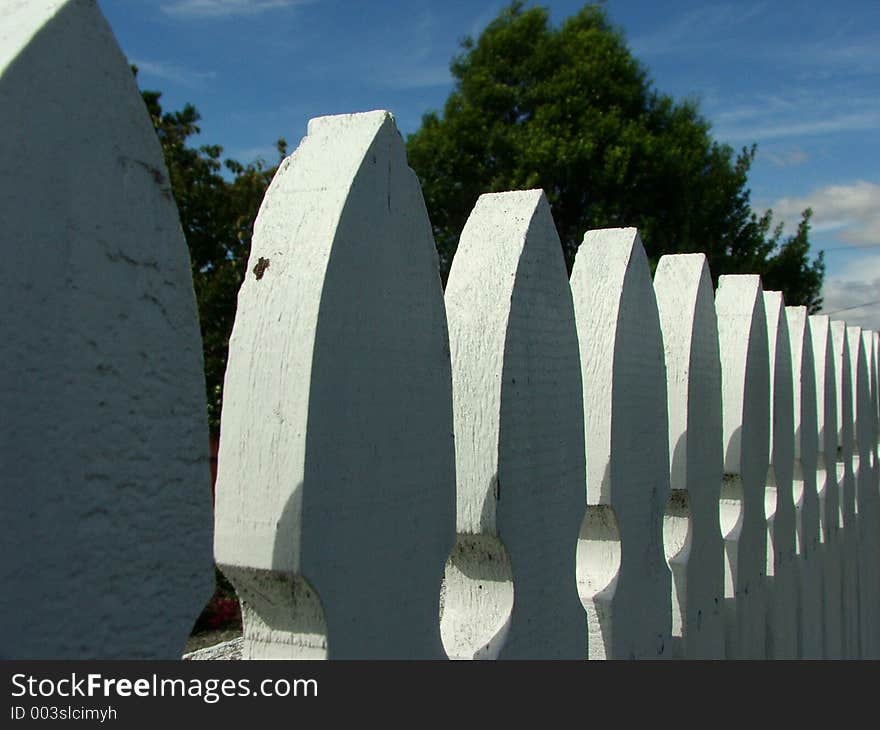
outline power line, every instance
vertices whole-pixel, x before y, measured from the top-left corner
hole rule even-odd
[[[842,312],[860,308],[880,304],[880,300],[874,300],[876,301],[871,301],[830,311],[823,311],[819,313],[825,315],[830,315]]]
[[[853,250],[864,250],[868,251],[880,248],[880,244],[870,244],[868,245],[858,245],[836,246],[835,247],[822,249],[822,253],[831,253],[836,251]]]

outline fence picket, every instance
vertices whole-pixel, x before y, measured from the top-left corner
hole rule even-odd
[[[371,112],[313,119],[299,148],[282,163],[268,190],[256,222],[247,276],[241,289],[226,374],[218,466],[215,559],[236,587],[243,604],[245,658],[444,658],[437,614],[444,565],[455,542],[455,487],[451,376],[446,319],[433,239],[418,181],[406,164],[404,144],[389,113]]]
[[[852,460],[854,435],[854,420],[852,360],[849,348],[849,340],[846,334],[846,323],[842,321],[831,321],[830,325],[835,361],[835,391],[837,402],[838,434],[837,457],[837,474],[840,496],[843,531],[843,599],[844,651],[846,658],[855,659],[860,657],[859,581],[858,570],[859,548],[859,534],[856,513],[856,486]]]
[[[725,632],[726,654],[727,658],[750,659],[764,658],[766,654],[766,600],[764,582],[767,557],[767,534],[764,510],[764,492],[769,463],[770,413],[769,366],[767,328],[760,278],[754,275],[720,276],[715,300],[719,334],[719,346],[722,369],[722,412],[725,461],[720,510],[726,557],[725,588]]]
[[[837,400],[835,390],[835,361],[828,317],[824,315],[811,315],[810,320],[815,371],[818,434],[817,486],[819,502],[820,528],[820,550],[823,569],[823,656],[827,659],[841,659],[844,655],[843,596],[842,563],[843,559],[842,540],[843,542],[841,500],[836,469],[837,437]]]
[[[795,521],[793,488],[795,445],[794,418],[794,391],[791,346],[784,299],[780,292],[764,292],[763,296],[767,321],[768,347],[770,362],[770,402],[772,406],[772,425],[770,431],[770,463],[765,491],[765,513],[768,543],[766,584],[767,588],[767,635],[766,642],[768,658],[792,659],[797,657],[798,638]]]
[[[818,438],[816,381],[810,321],[805,307],[788,307],[787,311],[792,347],[792,360],[794,387],[795,434],[798,434],[794,478],[794,498],[796,510],[797,568],[799,607],[799,640],[798,657],[805,659],[821,659],[823,655],[822,565],[819,551],[820,539],[820,510],[816,484],[818,457]]]
[[[713,288],[706,258],[703,254],[664,255],[658,263],[654,283],[663,337],[667,383],[669,430],[670,490],[664,522],[664,541],[672,575],[673,655],[677,658],[712,659],[724,658],[724,560],[718,505],[723,469],[721,409],[721,374]]]
[[[661,658],[669,656],[671,623],[670,574],[663,552],[662,522],[669,486],[668,439],[665,365],[658,312],[646,255],[635,228],[588,231],[578,252],[571,278],[583,378],[587,469],[587,514],[581,529],[577,563],[579,590],[588,616],[589,658]]]
[[[537,190],[481,195],[462,233],[445,292],[451,346],[456,444],[458,542],[446,569],[440,627],[448,655],[457,658],[585,658],[587,654],[586,618],[578,596],[574,566],[579,530],[586,507],[582,390],[578,343],[572,297],[558,236],[544,192]]]
[[[96,3],[82,0],[0,3],[0,169],[0,218],[3,222],[0,320],[3,417],[0,421],[0,453],[4,466],[0,520],[0,621],[0,656],[9,659],[178,659],[194,623],[213,590],[210,477],[202,350],[188,254],[160,146],[129,67]]]
[[[857,326],[847,326],[846,331],[854,377],[852,382],[855,423],[855,441],[853,461],[853,469],[856,487],[856,519],[859,535],[859,565],[860,657],[865,659],[876,658],[875,620],[878,601],[876,579],[877,528],[874,514],[875,502],[872,495],[876,490],[873,484],[873,466],[871,458],[876,440],[874,421],[876,412],[871,394],[869,361],[873,358],[866,350],[861,328]]]

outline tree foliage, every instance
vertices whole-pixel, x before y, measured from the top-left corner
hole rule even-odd
[[[438,248],[444,282],[465,221],[481,193],[543,187],[551,204],[569,270],[586,229],[637,225],[652,263],[665,253],[704,251],[714,276],[729,273],[761,273],[766,288],[781,289],[787,302],[818,310],[824,269],[822,254],[809,261],[809,211],[805,211],[797,233],[783,240],[781,227],[772,228],[772,211],[757,215],[751,208],[747,178],[756,148],[735,151],[711,138],[709,125],[692,101],[678,102],[653,90],[645,69],[630,53],[620,32],[611,26],[602,7],[588,4],[558,28],[550,27],[547,9],[514,2],[489,24],[477,40],[466,38],[450,67],[456,83],[440,117],[435,111],[423,116],[421,128],[407,139],[408,159],[421,181]]]
[[[235,315],[238,291],[243,280],[250,250],[254,222],[265,192],[276,170],[260,160],[246,165],[231,159],[222,160],[222,147],[215,145],[190,146],[189,139],[200,132],[198,124],[201,115],[189,103],[180,111],[164,112],[160,103],[161,94],[156,91],[143,91],[142,95],[161,143],[190,256],[203,342],[209,425],[213,433],[218,433],[223,384],[230,336]],[[286,153],[286,144],[282,138],[277,145],[280,160]]]

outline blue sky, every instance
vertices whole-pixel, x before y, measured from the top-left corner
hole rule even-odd
[[[758,143],[758,155],[750,177],[753,207],[762,210],[770,206],[791,231],[807,204],[814,209],[813,248],[826,250],[825,311],[880,300],[880,57],[880,4],[877,0],[722,2],[608,0],[605,5],[613,22],[622,29],[634,54],[645,64],[657,89],[679,98],[696,98],[717,139],[737,147]],[[404,135],[417,129],[423,112],[441,108],[453,84],[447,67],[463,36],[477,35],[507,2],[496,0],[98,0],[124,51],[140,68],[141,86],[161,90],[166,108],[175,109],[190,101],[203,113],[201,142],[221,144],[227,155],[246,162],[259,156],[274,162],[274,141],[283,135],[293,148],[305,133],[309,117],[380,108],[392,110]],[[831,316],[880,330],[880,302]],[[555,24],[577,11],[584,3],[574,0],[545,0]]]

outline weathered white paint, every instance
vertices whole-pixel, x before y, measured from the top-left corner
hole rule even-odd
[[[840,659],[844,657],[843,609],[841,503],[836,469],[837,447],[836,379],[833,370],[835,366],[833,346],[828,317],[824,315],[812,315],[810,319],[815,377],[818,433],[817,474],[816,482],[818,493],[820,525],[820,553],[823,569],[823,656],[827,659]]]
[[[579,529],[586,509],[583,402],[578,342],[570,287],[560,243],[546,198],[541,190],[486,194],[480,197],[462,232],[445,293],[452,362],[457,481],[457,545],[447,566],[441,610],[441,632],[448,655],[457,658],[485,657],[547,659],[587,657],[586,618],[576,589],[575,560]]]
[[[769,463],[770,415],[769,386],[770,377],[765,313],[760,278],[753,275],[720,276],[715,300],[722,371],[722,413],[725,475],[720,503],[720,516],[726,556],[725,587],[726,654],[728,658],[765,658],[766,606],[764,582],[767,557],[767,532],[764,511],[764,493]]]
[[[823,655],[823,602],[822,561],[819,551],[820,541],[819,503],[816,484],[818,456],[818,440],[816,380],[810,323],[806,307],[786,307],[791,346],[794,402],[794,429],[796,436],[796,457],[793,483],[796,520],[799,642],[798,657],[806,659],[821,659]]]
[[[582,368],[587,466],[587,514],[582,525],[577,562],[578,584],[589,622],[589,654],[591,658],[660,658],[669,657],[671,582],[663,551],[662,522],[669,486],[665,365],[658,312],[645,251],[635,228],[588,231],[577,255],[571,278]]]
[[[766,574],[767,600],[767,625],[766,648],[768,658],[793,659],[797,657],[798,635],[795,527],[795,510],[793,498],[794,443],[793,380],[791,347],[784,301],[781,292],[763,292],[767,326],[772,416],[770,435],[770,463],[765,491],[765,514],[768,542]]]
[[[211,549],[211,497],[202,353],[189,259],[158,141],[129,67],[95,2],[87,0],[8,0],[0,4],[0,211],[2,246],[0,333],[3,342],[0,456],[4,464],[0,521],[0,625],[0,659],[179,658],[193,623],[214,589]]]
[[[721,371],[712,283],[705,254],[663,255],[657,266],[654,282],[664,346],[667,387],[669,431],[670,489],[664,521],[664,542],[672,576],[672,654],[676,657],[699,659],[724,658],[724,558],[718,506],[723,469],[721,409]]]
[[[443,569],[455,540],[455,487],[451,379],[446,321],[433,238],[418,182],[406,163],[404,144],[389,112],[374,112],[313,119],[299,148],[280,165],[257,217],[247,276],[241,289],[226,373],[217,484],[215,556],[244,602],[245,658],[427,658],[444,656],[437,617]]]
[[[837,475],[839,488],[843,529],[842,549],[844,558],[842,571],[844,652],[846,658],[857,659],[860,653],[859,597],[858,578],[859,536],[855,509],[856,489],[852,460],[854,435],[854,422],[852,376],[852,366],[845,322],[831,320],[830,325],[835,361],[835,392],[837,401],[838,439]]]
[[[876,439],[873,426],[876,410],[871,399],[869,357],[865,349],[861,327],[847,326],[846,330],[853,376],[853,395],[855,430],[855,450],[853,465],[856,487],[856,519],[859,535],[859,566],[860,657],[866,659],[875,658],[875,627],[877,612],[877,590],[874,567],[877,546],[872,494],[874,490],[871,456]]]

